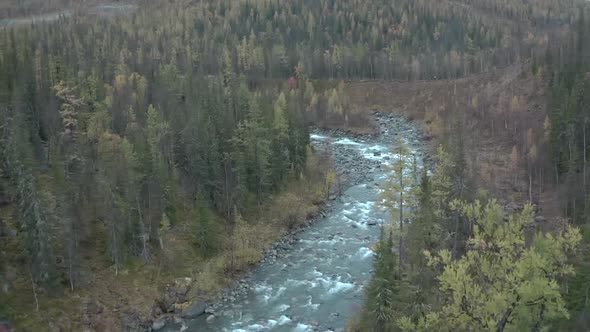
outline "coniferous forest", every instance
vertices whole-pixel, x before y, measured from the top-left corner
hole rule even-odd
[[[363,288],[364,304],[356,317],[343,317],[350,331],[585,331],[590,329],[590,187],[586,134],[590,127],[590,2],[578,0],[391,0],[301,0],[184,0],[128,2],[131,10],[106,14],[87,9],[104,2],[47,1],[43,7],[33,0],[0,3],[0,331],[141,331],[155,328],[151,323],[158,315],[182,312],[192,301],[207,301],[261,261],[272,244],[324,212],[325,201],[336,200],[346,182],[329,150],[316,149],[309,134],[318,129],[357,135],[376,134],[375,111],[398,112],[424,129],[429,156],[420,171],[405,159],[412,157],[402,142],[390,142],[397,157],[382,193],[395,222],[382,228],[380,240],[373,246],[372,280]],[[195,285],[172,304],[160,299],[171,284],[188,275]],[[396,91],[385,90],[391,83],[410,87],[413,92],[404,108],[394,107]],[[483,145],[492,145],[501,161],[484,165]],[[486,90],[463,94],[462,86],[478,79]],[[411,112],[422,99],[441,107]],[[388,93],[382,108],[374,97],[381,87]],[[46,21],[25,19],[43,13],[56,14]],[[507,73],[513,76],[506,85],[500,77]],[[495,180],[504,171],[507,181]],[[445,87],[430,90],[428,83]]]

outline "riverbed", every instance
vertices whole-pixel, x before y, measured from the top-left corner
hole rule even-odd
[[[330,151],[337,171],[347,182],[342,194],[329,203],[327,212],[310,226],[297,234],[278,250],[274,248],[273,259],[266,259],[246,278],[238,283],[234,290],[226,293],[209,309],[207,314],[195,319],[167,326],[165,331],[228,331],[239,332],[262,331],[343,331],[347,323],[360,309],[363,302],[364,288],[371,276],[373,252],[370,247],[378,241],[381,225],[390,223],[389,213],[380,204],[381,185],[387,177],[388,169],[397,156],[390,152],[390,147],[400,136],[420,161],[424,152],[422,139],[417,129],[403,118],[391,115],[376,115],[380,133],[376,135],[356,136],[337,131],[316,131],[310,136],[316,150]]]

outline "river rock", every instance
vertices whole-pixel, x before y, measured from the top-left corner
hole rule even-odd
[[[131,310],[121,313],[120,318],[121,324],[124,330],[127,331],[140,331],[145,330],[145,326],[142,325],[146,323],[141,321],[139,314],[135,311]]]
[[[165,325],[166,322],[165,319],[161,318],[156,320],[152,323],[152,327],[151,327],[153,331],[157,331],[162,329]]]
[[[184,321],[183,321],[181,325],[181,327],[179,331],[179,332],[183,332],[189,329],[188,328],[188,327]]]
[[[544,223],[546,220],[547,219],[543,216],[539,215],[537,216],[536,216],[534,220],[535,220],[536,223]]]
[[[158,313],[158,308],[164,313],[173,313],[176,309],[175,304],[185,303],[187,300],[187,295],[191,287],[192,283],[192,279],[187,277],[185,278],[179,278],[175,280],[173,284],[167,286],[166,291],[164,295],[160,300],[156,300],[157,308],[155,305],[152,309],[152,314],[157,315]]]
[[[194,302],[182,313],[181,317],[187,319],[193,319],[205,314],[207,309],[207,305],[205,303],[201,302]]]
[[[347,138],[365,142],[371,146],[369,150],[359,151],[358,147],[342,144],[333,144],[328,148],[327,140],[314,142],[317,150],[332,153],[336,173],[339,177],[339,185],[330,195],[327,205],[345,204],[355,202],[353,195],[348,197],[341,193],[355,185],[365,185],[370,189],[377,189],[379,185],[376,181],[376,173],[381,176],[382,161],[375,158],[368,159],[360,154],[364,152],[368,153],[368,157],[380,157],[389,161],[391,157],[375,145],[379,144],[385,147],[392,142],[395,135],[403,135],[408,140],[410,145],[415,146],[415,141],[421,139],[414,130],[408,131],[411,125],[396,116],[387,114],[380,115],[376,116],[379,122],[388,127],[383,130],[384,134],[380,139],[377,135],[360,135],[352,136],[344,131],[336,130],[322,131],[321,134],[336,140]],[[241,280],[236,282],[229,288],[219,294],[217,301],[213,302],[212,306],[216,311],[205,309],[202,318],[208,323],[212,323],[216,317],[223,317],[233,312],[226,309],[230,307],[238,311],[242,304],[246,307],[250,304],[244,300],[243,284]],[[291,244],[298,241],[294,235],[301,232],[303,228],[297,228],[287,236],[274,244],[270,250],[265,251],[261,260],[267,264],[274,264],[279,257],[283,257],[291,248]],[[364,227],[359,224],[375,226],[380,223],[376,220],[360,218],[358,214],[348,214],[348,218],[357,220],[357,223],[350,222],[350,227],[355,228]],[[316,240],[335,239],[345,241],[349,232],[328,232],[316,237],[312,235]],[[308,259],[301,258],[297,263],[282,260],[281,263],[286,265],[282,270],[290,271],[300,265],[309,263]],[[347,256],[339,253],[339,246],[333,246],[333,252],[315,254],[319,256],[333,255],[339,259],[346,259]],[[340,312],[329,312],[324,318],[335,322],[342,319]],[[374,237],[363,232],[351,235],[367,242],[371,241]],[[321,210],[313,219],[317,221],[327,214]],[[319,323],[312,323],[314,330],[319,330]],[[304,246],[303,253],[314,252]],[[248,284],[256,285],[256,280],[248,280]],[[292,297],[292,303],[297,303],[300,299]],[[332,275],[333,280],[337,280],[338,275]],[[239,303],[235,303],[237,294],[239,299]],[[326,330],[327,326],[323,326],[321,330]],[[419,151],[419,159],[423,159]],[[330,214],[333,211],[327,208]],[[357,298],[362,295],[353,295]],[[296,318],[290,317],[296,322]],[[354,280],[355,286],[358,281]],[[344,331],[339,328],[335,330]],[[336,195],[337,191],[341,195]],[[374,234],[374,229],[370,232]]]

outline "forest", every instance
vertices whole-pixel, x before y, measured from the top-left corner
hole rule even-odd
[[[328,155],[315,150],[309,139],[312,128],[338,128],[353,132],[373,130],[369,104],[358,108],[347,90],[347,81],[403,82],[460,80],[524,63],[529,76],[539,80],[547,113],[542,128],[526,129],[527,122],[506,111],[488,133],[510,137],[515,183],[523,182],[522,209],[504,211],[506,197],[493,197],[480,182],[464,142],[473,129],[459,110],[429,119],[427,125],[441,127],[433,144],[432,171],[413,175],[405,185],[396,185],[411,166],[401,157],[393,166],[393,174],[384,193],[397,224],[383,228],[381,240],[375,247],[374,276],[366,288],[363,312],[349,323],[350,331],[460,331],[583,330],[590,328],[590,207],[588,197],[586,130],[590,128],[590,14],[585,1],[421,0],[324,0],[284,1],[262,0],[150,1],[136,1],[137,8],[129,14],[105,17],[79,10],[55,20],[0,27],[0,287],[0,320],[14,321],[18,330],[78,330],[87,323],[80,316],[81,301],[111,287],[150,304],[120,304],[113,298],[100,298],[106,307],[150,306],[167,282],[187,272],[198,277],[200,286],[195,297],[209,297],[261,259],[264,250],[286,233],[306,223],[335,192],[336,176]],[[560,217],[541,227],[534,222],[546,188],[560,197]],[[34,1],[0,3],[0,18],[37,14]],[[75,6],[72,1],[49,1],[40,12],[55,12]],[[521,110],[519,98],[504,103],[509,110]],[[118,329],[125,323],[113,322],[102,330]],[[484,103],[470,98],[471,111]]]
[[[540,128],[527,128],[527,124],[518,123],[518,115],[507,114],[495,119],[488,117],[486,129],[496,134],[503,132],[514,143],[510,157],[513,184],[524,182],[525,205],[503,204],[492,197],[475,179],[473,162],[465,155],[461,135],[452,132],[465,126],[465,122],[442,135],[444,143],[437,152],[432,172],[424,171],[421,176],[406,176],[411,167],[401,149],[383,198],[390,203],[396,228],[384,228],[375,254],[375,273],[366,291],[367,298],[363,311],[350,326],[351,331],[532,331],[584,331],[588,329],[589,297],[588,260],[589,236],[586,132],[590,91],[588,35],[590,31],[586,11],[582,10],[571,30],[564,49],[548,49],[542,61],[529,67],[527,75],[539,78],[543,83],[547,113]],[[542,203],[547,190],[559,197],[559,217],[547,223],[542,215]],[[489,121],[505,122],[505,128],[493,130],[489,128]],[[511,108],[519,107],[519,100],[514,96]],[[405,186],[395,185],[403,180],[407,182]]]

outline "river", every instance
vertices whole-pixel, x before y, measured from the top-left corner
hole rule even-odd
[[[230,292],[214,305],[214,315],[205,315],[193,320],[167,326],[165,331],[231,331],[235,332],[266,331],[343,331],[347,323],[360,309],[363,303],[364,287],[371,276],[373,251],[369,248],[378,241],[381,224],[390,222],[389,213],[378,205],[381,190],[379,186],[387,177],[387,167],[397,158],[388,149],[399,134],[421,161],[423,152],[423,144],[417,129],[412,124],[399,117],[380,114],[377,118],[381,133],[376,136],[349,136],[337,132],[317,131],[310,136],[317,150],[330,148],[337,170],[349,179],[347,188],[340,197],[331,202],[325,216],[295,236],[291,241],[289,248],[283,248],[275,259],[265,261],[252,272],[246,279],[239,283],[241,291]]]
[[[73,14],[72,10],[64,9],[64,10],[21,17],[0,19],[0,28],[5,27],[12,27],[22,25],[55,21],[63,17],[69,17]],[[106,4],[98,5],[83,9],[86,14],[106,16],[121,14],[128,14],[137,8],[137,6],[132,4],[124,4],[115,3],[111,4]]]

